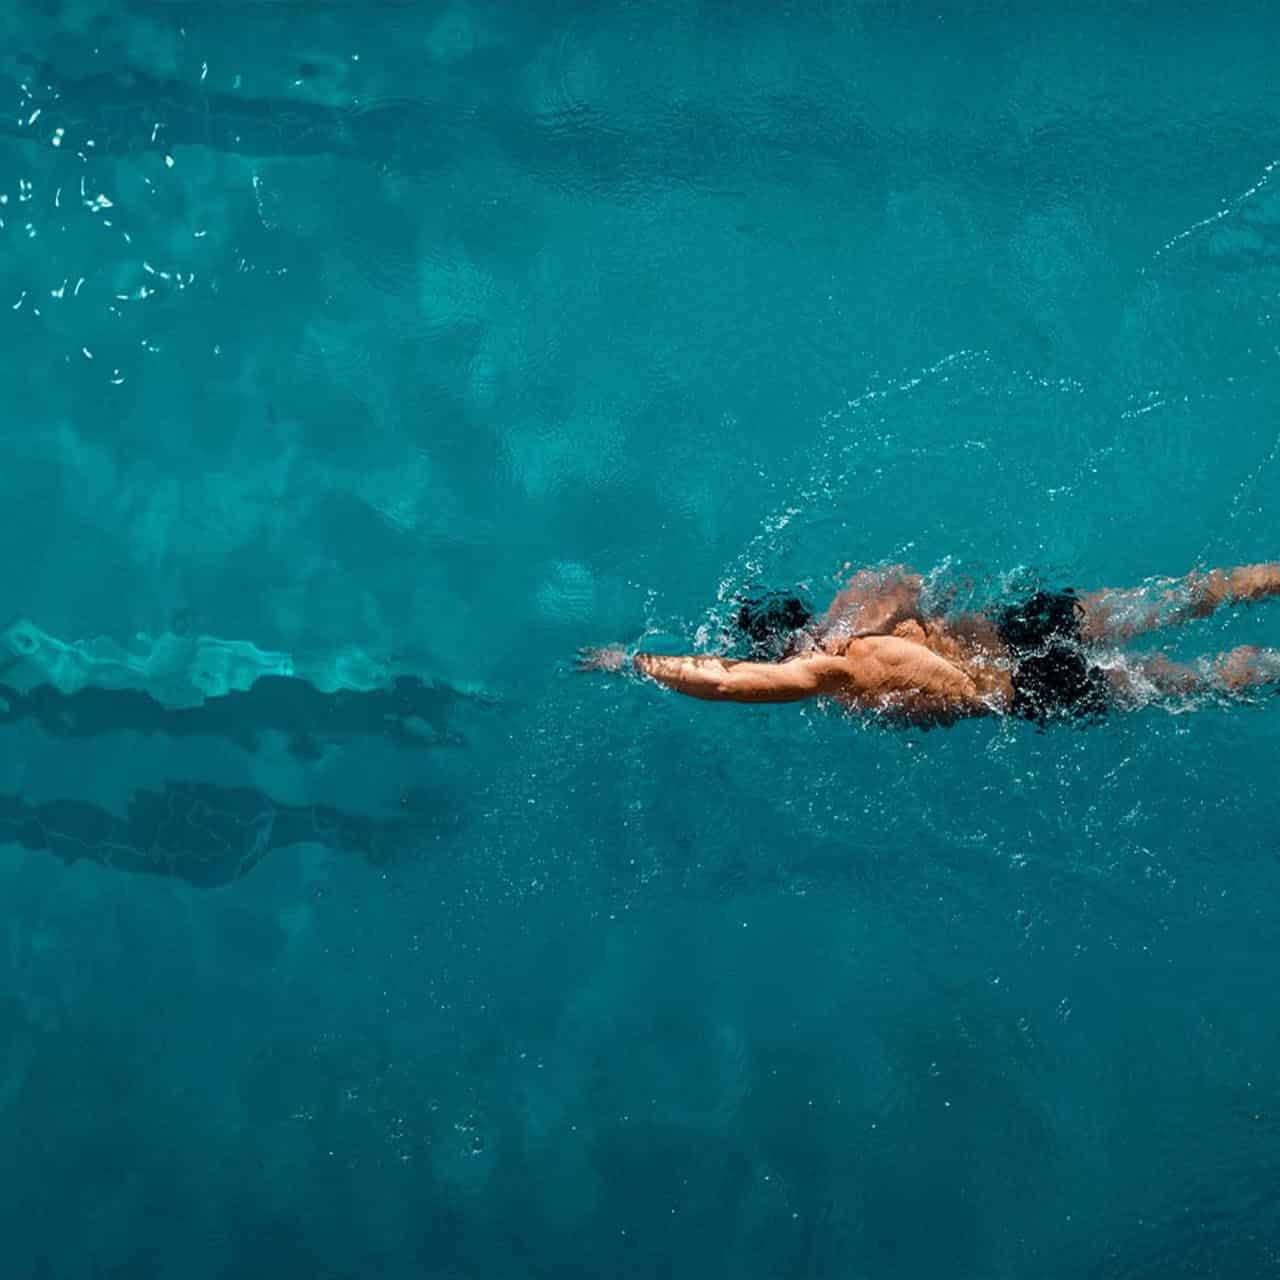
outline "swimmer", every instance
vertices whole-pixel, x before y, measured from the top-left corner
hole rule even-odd
[[[737,624],[752,643],[753,659],[738,660],[712,655],[669,656],[637,652],[629,661],[641,675],[693,698],[750,703],[782,703],[823,696],[852,708],[918,724],[943,724],[974,716],[1013,715],[1041,724],[1058,719],[1095,719],[1110,710],[1133,708],[1156,700],[1211,695],[1240,698],[1267,685],[1280,686],[1280,650],[1245,646],[1189,664],[1174,663],[1160,654],[1124,655],[1119,646],[1159,628],[1206,617],[1223,605],[1250,604],[1280,593],[1280,561],[1190,574],[1134,589],[1038,591],[1016,604],[991,611],[950,616],[924,607],[922,577],[903,566],[855,572],[821,616],[814,617],[798,598],[745,601]],[[577,663],[580,671],[622,671],[629,664],[624,647],[582,649]]]

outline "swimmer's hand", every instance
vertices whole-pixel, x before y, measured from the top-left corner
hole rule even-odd
[[[627,650],[621,646],[614,645],[601,647],[585,647],[578,650],[576,668],[578,673],[601,672],[619,672],[627,663]]]

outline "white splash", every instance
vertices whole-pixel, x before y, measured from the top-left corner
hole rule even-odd
[[[1153,255],[1153,262],[1172,248],[1199,231],[1220,221],[1238,210],[1250,198],[1267,185],[1280,160],[1273,160],[1265,166],[1259,179],[1250,187],[1230,200],[1221,208],[1210,215],[1194,223],[1160,246]]]

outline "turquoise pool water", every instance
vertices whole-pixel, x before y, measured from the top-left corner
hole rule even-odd
[[[908,563],[983,600],[1038,579],[1089,587],[1280,555],[1280,139],[1273,11],[1263,4],[900,5],[333,3],[50,0],[0,13],[0,318],[4,453],[0,581],[7,604],[0,713],[0,1134],[5,1275],[43,1280],[275,1278],[1271,1276],[1280,1254],[1280,1010],[1274,988],[1280,859],[1276,705],[1117,717],[1086,731],[984,721],[926,734],[854,724],[818,707],[713,707],[569,671],[577,645],[618,640],[714,648],[744,584],[827,591],[841,563]],[[1153,642],[1180,656],[1280,640],[1280,606],[1216,617]]]

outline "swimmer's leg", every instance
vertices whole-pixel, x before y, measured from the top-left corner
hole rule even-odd
[[[1229,697],[1246,698],[1254,692],[1270,687],[1280,688],[1280,650],[1249,646],[1241,646],[1228,652],[1187,664],[1175,663],[1159,654],[1130,658],[1106,672],[1115,699],[1121,706],[1136,707],[1159,701],[1208,694]]]
[[[1231,695],[1243,696],[1256,689],[1280,685],[1280,650],[1251,646],[1240,646],[1210,661],[1211,674],[1208,678],[1209,685],[1219,691]]]
[[[1182,578],[1160,580],[1148,586],[1130,589],[1105,589],[1083,596],[1081,601],[1084,611],[1080,634],[1089,642],[1120,643],[1164,626],[1174,625],[1209,616],[1221,605],[1250,604],[1280,593],[1280,561],[1203,572],[1194,572]]]

